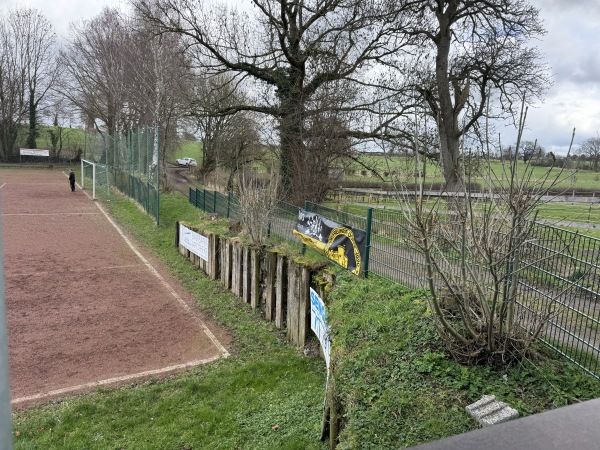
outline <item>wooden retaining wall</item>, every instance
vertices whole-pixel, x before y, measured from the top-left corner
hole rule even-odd
[[[276,328],[285,329],[288,339],[299,347],[303,347],[310,332],[310,287],[315,270],[296,262],[290,258],[265,249],[255,248],[242,243],[239,239],[223,237],[210,233],[196,231],[208,238],[208,262],[204,260],[181,245],[178,233],[176,243],[181,254],[190,260],[193,265],[208,275],[211,279],[220,280],[224,287],[232,292],[242,301],[249,304],[253,309],[260,309],[264,319],[273,322]]]

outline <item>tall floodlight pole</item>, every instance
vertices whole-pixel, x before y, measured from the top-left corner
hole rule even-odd
[[[8,450],[12,450],[12,426],[10,396],[9,377],[8,350],[8,338],[6,320],[5,295],[3,254],[2,251],[3,247],[2,242],[2,227],[0,221],[0,448]]]

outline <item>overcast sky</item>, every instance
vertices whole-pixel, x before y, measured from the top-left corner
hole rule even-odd
[[[537,44],[544,54],[547,62],[552,69],[553,84],[546,96],[544,103],[538,105],[528,113],[528,129],[523,137],[527,140],[537,140],[546,150],[564,153],[570,141],[573,128],[577,128],[575,143],[581,143],[587,138],[597,136],[600,131],[600,0],[529,0],[540,9],[543,21],[548,32]],[[53,25],[59,35],[67,36],[70,22],[90,19],[101,11],[104,5],[111,5],[126,10],[128,6],[127,0],[28,0],[16,2],[12,0],[0,0],[1,10],[18,5],[28,5],[40,10]],[[515,134],[511,129],[501,129],[503,144],[507,145],[514,142]]]

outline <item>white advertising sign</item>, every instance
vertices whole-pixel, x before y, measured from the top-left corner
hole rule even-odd
[[[191,252],[195,254],[205,261],[209,261],[209,243],[208,238],[195,232],[180,224],[180,228],[179,235],[180,244],[182,245]]]
[[[35,156],[48,157],[50,156],[49,151],[50,150],[27,149],[21,148],[20,151],[20,155],[23,156]]]
[[[322,300],[315,291],[311,287],[310,291],[311,307],[311,328],[317,336],[321,344],[325,358],[327,367],[329,370],[331,343],[328,333],[327,320],[327,315],[324,304]]]

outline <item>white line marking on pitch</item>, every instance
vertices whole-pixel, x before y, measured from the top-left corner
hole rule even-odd
[[[6,182],[2,183],[2,185],[0,185],[0,189],[4,187],[6,184]]]
[[[170,366],[164,368],[146,371],[134,374],[97,381],[70,387],[24,397],[17,398],[12,400],[10,404],[14,405],[25,402],[43,399],[49,397],[58,396],[97,387],[134,380],[140,378],[162,374],[178,370],[189,369],[200,365],[209,363],[219,359],[219,355],[206,359],[193,361],[182,364]]]
[[[84,212],[67,212],[65,213],[11,213],[3,214],[3,216],[55,216],[76,215],[101,215],[100,213],[94,212],[82,213]]]
[[[194,315],[190,307],[168,283],[160,274],[145,258],[137,249],[123,232],[120,228],[104,210],[99,203],[95,203],[96,205],[105,217],[117,231],[125,241],[130,248],[156,277],[186,311],[196,319],[205,333],[217,348],[223,357],[228,357],[229,353],[208,328],[201,319]],[[83,191],[86,196],[91,199],[87,192]]]

